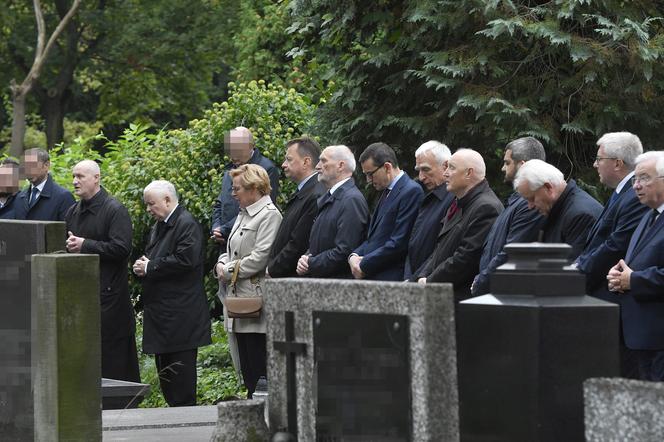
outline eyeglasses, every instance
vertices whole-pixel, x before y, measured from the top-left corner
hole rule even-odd
[[[385,164],[385,163],[380,166],[379,166],[372,171],[366,172],[364,172],[364,174],[367,179],[371,179],[376,172],[382,168]]]
[[[651,177],[646,175],[643,175],[639,176],[635,176],[630,179],[632,185],[639,183],[643,185],[647,185],[651,183],[655,178],[664,178],[664,176],[659,176]]]
[[[598,163],[602,160],[608,159],[611,160],[616,160],[619,158],[613,157],[604,157],[596,156],[595,161],[593,162]]]

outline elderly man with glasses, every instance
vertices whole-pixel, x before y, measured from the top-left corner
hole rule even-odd
[[[623,343],[623,360],[630,363],[623,376],[652,381],[664,381],[664,265],[664,217],[660,216],[664,208],[664,151],[642,153],[636,159],[635,175],[632,180],[634,190],[641,204],[649,208],[642,217],[631,238],[625,257],[617,262],[609,271],[607,277],[608,289],[616,293],[621,307],[621,319]]]

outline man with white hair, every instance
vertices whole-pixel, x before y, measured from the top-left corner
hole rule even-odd
[[[647,208],[640,203],[630,181],[634,174],[636,158],[643,152],[642,144],[637,136],[628,132],[606,133],[597,142],[598,149],[594,164],[602,183],[613,191],[600,216],[591,229],[585,243],[584,251],[577,260],[578,269],[587,275],[587,289],[589,294],[611,302],[618,302],[617,296],[606,289],[606,274],[617,261],[625,256],[632,235]]]
[[[459,301],[470,296],[470,287],[474,277],[478,272],[482,247],[494,221],[503,210],[503,206],[485,179],[486,169],[484,161],[479,153],[470,149],[459,149],[451,157],[444,175],[448,192],[452,193],[455,197],[443,221],[442,227],[437,237],[437,243],[433,253],[421,269],[415,275],[419,283],[424,284],[431,282],[451,282],[454,288],[455,300]]]
[[[191,214],[180,205],[174,186],[168,181],[152,181],[144,190],[144,200],[147,211],[156,221],[150,233],[144,254],[133,264],[133,272],[142,280],[143,290],[142,298],[144,311],[143,352],[154,355],[161,388],[168,406],[192,406],[196,404],[196,368],[197,348],[211,343],[209,310],[203,285],[204,271],[204,239],[201,227]]]
[[[471,291],[473,296],[478,296],[489,292],[489,277],[498,267],[507,261],[507,255],[504,250],[504,246],[511,243],[536,241],[539,230],[543,220],[542,215],[532,208],[528,204],[517,192],[513,192],[508,198],[506,208],[496,220],[491,229],[484,246],[480,263],[480,272],[474,279]],[[534,159],[545,160],[545,152],[541,142],[532,137],[523,137],[511,141],[505,148],[502,171],[504,172],[504,182],[510,184],[514,181],[516,173],[525,162]]]
[[[75,193],[80,199],[77,203],[69,208],[64,216],[68,233],[66,248],[71,253],[98,254],[99,258],[100,274],[101,338],[101,355],[102,377],[140,383],[140,377],[135,339],[135,320],[129,293],[127,268],[132,244],[132,223],[127,209],[101,186],[99,165],[93,161],[85,160],[75,164],[72,174]]]
[[[349,255],[365,238],[368,221],[368,208],[365,198],[356,186],[352,177],[356,164],[353,154],[346,145],[329,146],[322,151],[316,169],[319,181],[329,190],[317,200],[318,213],[311,229],[308,252],[300,257],[296,270],[299,276],[338,278],[348,278],[352,277],[347,261]]]
[[[447,146],[437,141],[432,140],[424,143],[416,150],[415,155],[416,164],[415,169],[418,173],[419,180],[427,192],[423,199],[408,242],[408,253],[405,264],[403,279],[408,280],[417,272],[434,250],[435,244],[432,238],[436,237],[441,228],[442,221],[453,199],[453,194],[448,192],[445,185],[444,174],[451,156],[451,152]]]
[[[628,361],[634,365],[629,367],[623,366],[623,376],[652,381],[664,381],[664,253],[664,217],[660,215],[664,210],[664,152],[645,152],[636,158],[635,174],[632,178],[633,187],[640,203],[649,208],[640,221],[631,238],[625,257],[617,262],[609,271],[607,277],[609,289],[617,294],[621,308],[621,319],[624,348],[623,362]]]
[[[254,136],[247,127],[238,126],[225,135],[225,147],[226,153],[232,161],[225,165],[220,194],[214,204],[211,220],[211,233],[214,240],[218,242],[223,249],[239,211],[239,204],[232,195],[232,179],[230,175],[230,171],[244,164],[257,164],[266,170],[270,178],[272,202],[276,203],[279,187],[279,170],[272,161],[262,155],[255,145]]]
[[[574,180],[565,181],[564,176],[556,167],[541,160],[534,159],[526,162],[518,171],[514,183],[514,187],[527,202],[530,208],[535,208],[546,218],[540,233],[541,241],[547,243],[568,243],[573,248],[568,258],[576,259],[582,251],[589,231],[602,211],[602,207],[600,203],[576,185]]]

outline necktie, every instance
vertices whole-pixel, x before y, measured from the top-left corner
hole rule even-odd
[[[615,192],[612,192],[611,196],[608,202],[607,207],[611,206],[618,198],[618,193],[614,191]]]
[[[458,199],[454,198],[447,212],[446,218],[448,219],[446,220],[450,220],[458,210],[459,209],[458,207],[457,200]]]
[[[657,209],[653,209],[647,226],[648,226],[648,228],[652,227],[656,220],[656,219],[659,215],[659,213]]]
[[[30,197],[29,202],[29,206],[32,207],[36,202],[38,198],[39,194],[39,190],[37,187],[33,186],[32,188]]]

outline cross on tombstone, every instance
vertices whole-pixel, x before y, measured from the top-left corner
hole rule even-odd
[[[287,380],[287,402],[288,424],[287,432],[292,436],[293,440],[297,440],[297,414],[296,369],[296,355],[306,355],[306,343],[294,342],[294,312],[290,311],[284,311],[285,335],[285,341],[273,341],[273,345],[274,349],[283,353],[287,356],[286,366]],[[274,439],[288,440],[287,435],[281,434],[277,434]]]

